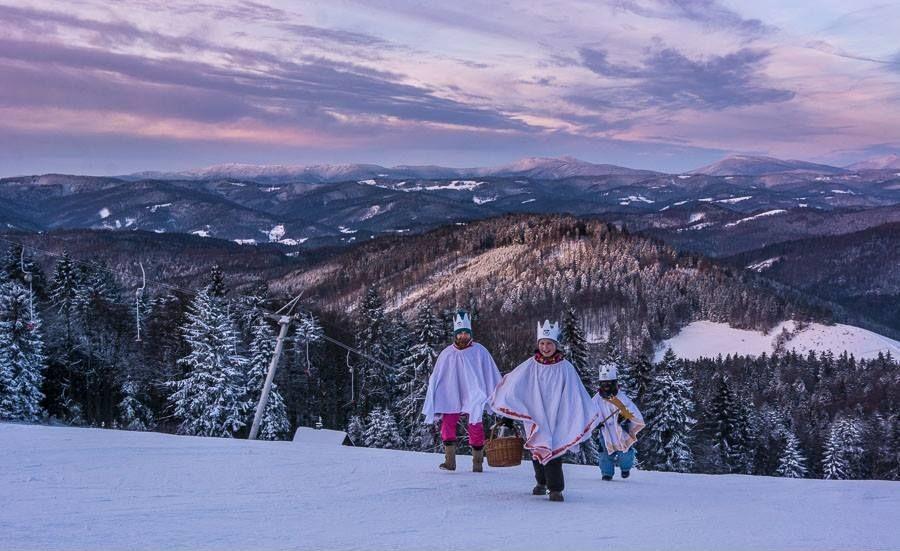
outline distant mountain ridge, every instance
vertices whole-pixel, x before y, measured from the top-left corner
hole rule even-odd
[[[120,178],[131,180],[153,179],[176,180],[238,179],[276,181],[295,180],[311,182],[334,182],[378,178],[402,179],[407,178],[428,179],[486,177],[529,177],[545,179],[559,179],[576,176],[591,176],[637,174],[655,175],[660,173],[654,171],[633,169],[609,164],[596,164],[569,157],[554,158],[530,157],[509,164],[492,167],[454,168],[430,165],[404,165],[389,167],[371,164],[303,165],[260,165],[233,163],[216,165],[203,168],[177,172],[142,172],[126,175]]]
[[[847,166],[846,168],[853,171],[862,170],[875,170],[896,169],[900,169],[900,155],[894,154],[893,154],[870,158]]]
[[[775,158],[762,156],[733,155],[714,163],[691,171],[692,174],[702,174],[714,176],[727,176],[731,175],[754,176],[776,173],[806,173],[829,174],[839,174],[845,171],[841,168],[823,164],[819,164],[796,160],[783,160]]]

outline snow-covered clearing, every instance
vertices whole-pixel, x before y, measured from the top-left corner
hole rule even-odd
[[[81,550],[102,549],[295,549],[426,549],[457,550],[702,549],[900,549],[900,535],[894,520],[900,505],[900,484],[882,481],[834,481],[638,472],[626,481],[602,482],[596,467],[566,465],[566,503],[555,503],[529,493],[534,483],[530,464],[472,474],[467,456],[459,457],[460,470],[451,474],[437,470],[440,455],[293,442],[259,442],[105,430],[0,424],[0,486],[3,490],[4,513],[0,517],[0,536],[3,549]]]
[[[664,341],[657,350],[656,359],[660,359],[667,348],[671,347],[678,357],[689,359],[731,354],[752,355],[757,356],[763,353],[772,354],[778,337],[784,328],[795,335],[783,345],[786,350],[794,349],[803,355],[810,350],[822,351],[831,350],[836,356],[846,351],[858,358],[875,358],[879,352],[890,353],[895,357],[900,357],[900,342],[858,327],[841,324],[830,326],[814,323],[797,332],[795,321],[783,321],[766,335],[758,331],[731,328],[728,324],[705,321],[694,321],[685,327],[674,337]]]
[[[725,199],[718,200],[715,202],[719,203],[730,204],[735,204],[752,198],[752,196],[742,196],[738,197],[734,197]]]
[[[786,213],[787,211],[783,209],[777,209],[764,212],[729,223],[728,223],[723,226],[727,228],[736,226],[743,223],[765,217]]]
[[[279,241],[285,234],[285,229],[284,225],[278,224],[280,225],[275,225],[272,229],[265,232],[267,235],[270,241]]]
[[[781,257],[775,257],[764,260],[748,265],[747,264],[746,269],[752,270],[757,272],[761,272],[772,267],[777,261],[781,260]]]
[[[483,197],[473,196],[473,201],[476,205],[480,205],[496,201],[498,197],[497,196]]]

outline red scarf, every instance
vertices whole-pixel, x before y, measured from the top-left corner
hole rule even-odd
[[[552,365],[561,362],[564,358],[563,354],[559,351],[556,351],[551,357],[546,357],[539,352],[536,352],[534,357],[536,361],[540,364],[545,365]]]

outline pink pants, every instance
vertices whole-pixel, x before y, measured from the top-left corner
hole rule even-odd
[[[456,441],[456,428],[461,415],[460,413],[443,413],[441,424],[441,437],[444,442]],[[484,431],[482,421],[475,424],[468,424],[468,432],[470,445],[477,448],[484,446]]]

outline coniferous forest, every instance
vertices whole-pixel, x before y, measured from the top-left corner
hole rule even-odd
[[[599,364],[616,363],[622,388],[635,399],[649,423],[638,443],[640,464],[644,469],[712,473],[737,473],[791,477],[900,479],[900,363],[889,355],[863,361],[847,355],[784,352],[756,357],[732,356],[686,361],[669,352],[659,362],[652,362],[652,342],[691,318],[717,317],[747,326],[766,325],[786,316],[814,310],[692,258],[680,258],[654,242],[636,240],[602,224],[563,223],[541,227],[518,226],[495,240],[484,228],[467,230],[464,247],[498,255],[505,239],[512,248],[524,246],[552,268],[533,272],[540,281],[508,289],[504,274],[529,270],[513,258],[485,277],[505,291],[487,295],[485,280],[471,279],[467,293],[456,288],[452,296],[428,293],[397,308],[400,278],[428,272],[423,261],[389,272],[387,258],[378,258],[378,244],[356,256],[355,270],[370,270],[364,286],[347,291],[347,279],[331,279],[332,303],[342,307],[304,310],[289,336],[261,426],[260,438],[289,439],[297,427],[317,424],[346,431],[355,445],[427,451],[437,450],[440,441],[433,427],[422,425],[420,414],[431,369],[440,350],[450,342],[450,319],[460,305],[472,311],[477,339],[491,351],[502,371],[508,371],[531,352],[527,339],[538,305],[552,302],[563,327],[562,348],[593,395]],[[0,278],[0,419],[243,438],[247,436],[274,346],[277,327],[264,313],[276,311],[290,296],[272,291],[265,280],[233,288],[226,272],[214,265],[192,289],[158,286],[137,292],[100,258],[87,261],[63,253],[39,262],[33,250],[14,245],[4,253]],[[600,319],[584,306],[616,301],[622,313]],[[567,461],[595,464],[596,443],[592,440]],[[439,233],[433,259],[458,246]],[[353,354],[324,340],[325,334],[362,352]],[[549,255],[544,245],[562,235],[564,244]],[[541,277],[558,270],[558,286]],[[294,276],[275,282],[283,292]],[[311,286],[320,298],[326,295],[321,283]],[[600,325],[604,338],[587,338]],[[510,337],[512,323],[524,337]],[[725,307],[739,298],[741,309]]]

